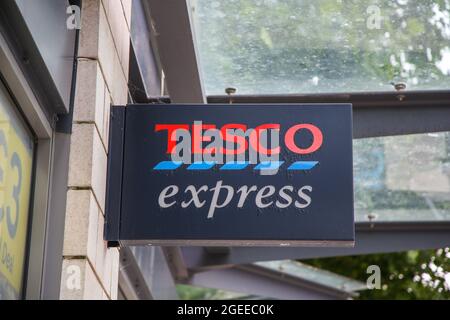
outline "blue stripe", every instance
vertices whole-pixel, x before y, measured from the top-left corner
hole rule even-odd
[[[319,162],[317,161],[298,161],[293,163],[289,166],[287,170],[297,171],[302,170],[309,170],[315,167]],[[273,161],[271,162],[262,162],[255,166],[253,170],[277,170],[283,165],[284,161]],[[152,170],[173,170],[177,169],[182,166],[182,162],[168,161],[162,161],[155,166]],[[226,163],[220,167],[220,170],[241,170],[245,169],[249,165],[249,161],[241,162],[230,162]],[[208,170],[212,168],[216,165],[216,162],[195,162],[187,167],[187,170]]]
[[[285,162],[283,161],[272,161],[270,162],[262,162],[255,166],[254,170],[276,170]]]
[[[208,170],[215,166],[216,162],[195,162],[188,166],[187,170]]]
[[[174,170],[178,168],[182,165],[182,162],[164,161],[163,161],[159,163],[152,169],[155,170]]]
[[[288,167],[288,170],[309,170],[316,166],[319,162],[317,161],[299,161],[295,162]]]
[[[249,164],[249,163],[245,161],[243,162],[229,162],[224,164],[220,169],[221,170],[242,170],[246,168]]]

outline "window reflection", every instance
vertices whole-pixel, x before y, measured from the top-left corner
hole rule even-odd
[[[21,298],[26,257],[26,247],[31,190],[33,152],[34,144],[33,139],[16,110],[6,90],[0,83],[0,300],[11,299],[17,299]]]
[[[449,133],[430,133],[354,140],[354,169],[355,191],[355,213],[357,221],[421,221],[450,220],[450,154],[449,150],[450,140]]]

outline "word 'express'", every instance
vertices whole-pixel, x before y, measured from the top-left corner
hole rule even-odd
[[[198,188],[192,185],[187,186],[184,191],[186,198],[178,204],[184,209],[192,206],[199,209],[205,206],[207,202],[206,198],[210,199],[208,207],[208,219],[213,218],[216,209],[227,207],[234,203],[237,208],[243,208],[246,202],[249,198],[253,198],[256,207],[263,209],[272,206],[282,209],[286,209],[292,205],[299,209],[306,209],[311,203],[311,197],[312,187],[307,185],[299,188],[296,191],[293,186],[288,185],[284,186],[277,191],[275,187],[271,185],[264,186],[258,190],[256,185],[249,186],[247,185],[242,186],[236,190],[233,186],[228,185],[224,185],[222,180],[219,180],[214,187],[209,188],[206,184]],[[176,196],[179,192],[179,187],[176,185],[170,185],[162,190],[158,198],[158,203],[161,208],[168,208],[177,204]]]

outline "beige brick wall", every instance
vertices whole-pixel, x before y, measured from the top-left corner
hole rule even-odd
[[[74,107],[73,130],[71,141],[64,244],[63,253],[62,277],[60,295],[61,299],[117,299],[119,263],[119,251],[115,248],[107,249],[103,236],[105,206],[106,172],[108,149],[109,113],[111,104],[126,105],[128,92],[127,84],[130,34],[131,4],[132,0],[84,0],[82,10],[75,103]]]

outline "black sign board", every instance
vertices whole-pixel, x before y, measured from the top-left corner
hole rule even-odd
[[[149,105],[112,106],[108,169],[106,239],[126,245],[143,244],[166,245],[252,245],[351,246],[354,242],[353,188],[352,161],[352,109],[350,104],[268,105],[199,105],[149,104]]]

